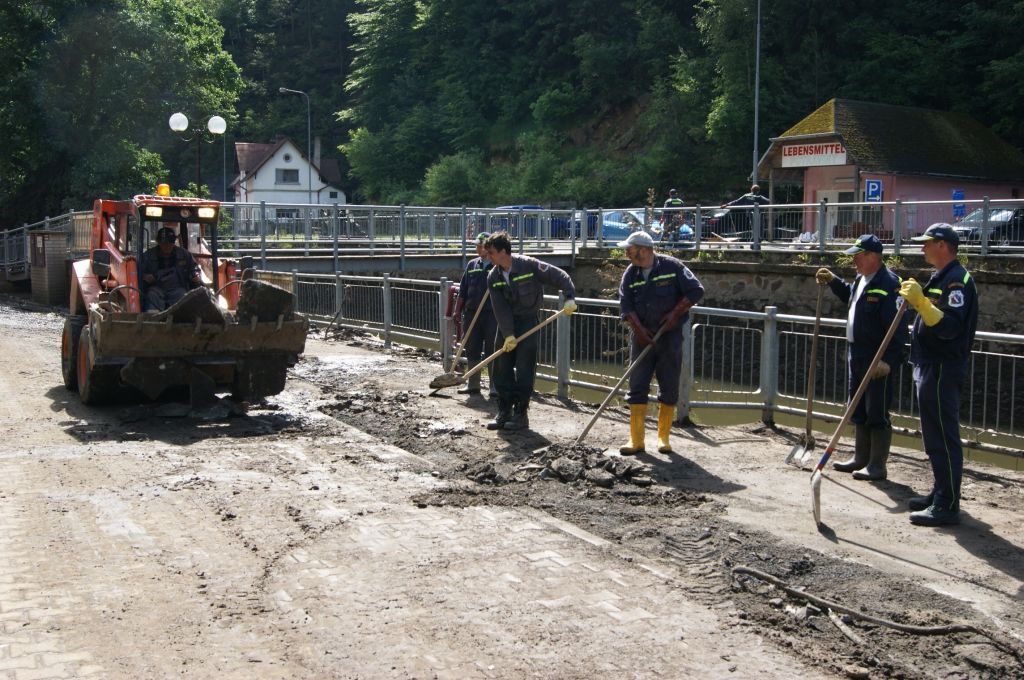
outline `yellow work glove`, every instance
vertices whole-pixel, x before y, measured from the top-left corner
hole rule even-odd
[[[573,299],[569,299],[565,301],[562,309],[566,316],[573,314],[577,309],[577,304]]]
[[[504,352],[510,352],[514,350],[517,345],[517,341],[515,337],[512,336],[505,338],[502,348]]]
[[[888,363],[883,360],[880,360],[871,373],[871,379],[874,380],[884,378],[889,375],[891,369]]]
[[[826,285],[830,283],[835,277],[835,276],[831,271],[826,268],[821,268],[817,270],[815,276],[816,282],[820,285]]]
[[[931,301],[926,297],[919,283],[914,278],[910,278],[902,282],[899,293],[918,313],[927,327],[934,326],[940,322],[944,315],[942,311],[933,305]]]

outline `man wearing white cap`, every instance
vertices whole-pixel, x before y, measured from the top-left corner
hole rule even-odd
[[[679,381],[682,359],[682,326],[690,308],[702,299],[705,290],[691,271],[679,259],[654,252],[654,240],[645,232],[634,232],[617,246],[625,248],[630,263],[622,277],[619,291],[621,316],[632,328],[631,361],[635,363],[643,349],[651,344],[659,328],[666,328],[652,350],[645,355],[630,375],[627,402],[630,406],[630,441],[619,449],[626,456],[645,451],[645,422],[651,379],[656,376],[658,383],[657,399],[660,405],[658,419],[658,451],[664,453],[672,452],[669,436],[679,396]]]

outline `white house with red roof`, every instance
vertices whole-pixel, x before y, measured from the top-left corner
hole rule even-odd
[[[320,138],[314,139],[313,160],[308,160],[305,154],[290,138],[281,138],[273,144],[265,144],[246,142],[235,142],[235,148],[239,174],[231,184],[237,202],[304,205],[311,204],[345,204],[347,200],[345,193],[339,187],[342,179],[337,159],[320,159]]]

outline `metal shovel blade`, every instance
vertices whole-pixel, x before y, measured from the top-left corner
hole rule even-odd
[[[456,386],[462,382],[462,376],[452,372],[448,372],[437,376],[430,381],[429,387],[433,389],[437,389]]]
[[[800,441],[791,448],[785,460],[785,464],[789,464],[803,469],[803,464],[806,457],[812,453],[816,445],[816,439],[812,436],[808,438],[805,434],[801,436]]]

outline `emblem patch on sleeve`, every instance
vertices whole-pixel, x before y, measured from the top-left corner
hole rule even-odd
[[[684,275],[687,279],[694,280],[695,278],[693,274],[688,268],[684,268]]]
[[[964,304],[964,296],[962,290],[953,290],[949,292],[948,301],[949,306],[953,308],[961,308]]]
[[[538,266],[539,271],[544,272],[548,271],[549,265],[549,264],[544,262],[540,262],[539,261]]]

